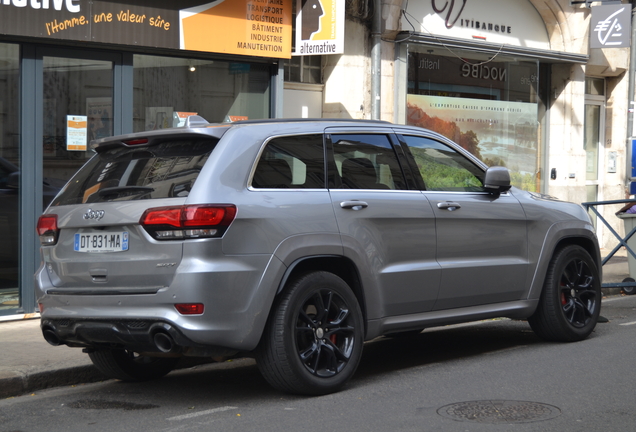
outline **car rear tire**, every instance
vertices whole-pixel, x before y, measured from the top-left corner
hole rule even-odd
[[[354,374],[361,357],[364,338],[362,314],[357,299],[347,284],[339,277],[329,272],[319,271],[306,274],[290,282],[274,306],[267,325],[256,353],[257,364],[264,378],[275,388],[290,393],[306,395],[322,395],[340,390]]]
[[[106,350],[97,350],[89,353],[89,357],[98,370],[108,377],[129,382],[140,382],[162,377],[174,369],[179,358],[155,357],[141,356],[131,351],[119,349]]]
[[[557,251],[550,262],[537,310],[528,320],[531,327],[538,336],[546,340],[568,342],[584,340],[594,330],[600,313],[601,301],[601,283],[597,266],[587,251],[578,245],[569,245]]]

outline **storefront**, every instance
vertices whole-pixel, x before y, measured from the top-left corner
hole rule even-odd
[[[387,21],[386,30],[395,42],[395,62],[393,78],[384,78],[394,87],[393,122],[425,126],[456,141],[490,165],[503,165],[509,168],[515,186],[577,203],[626,199],[626,172],[632,168],[626,141],[630,106],[628,70],[629,66],[631,3],[624,0],[590,2],[557,0],[427,0],[412,2],[386,1],[401,8],[399,25]],[[601,246],[610,250],[615,246],[615,236],[601,224],[597,232]],[[599,210],[617,232],[622,233],[623,228],[613,215],[619,207],[605,206]]]
[[[547,167],[550,95],[553,65],[582,65],[588,60],[586,55],[551,50],[545,23],[530,1],[512,2],[505,0],[432,1],[410,2],[401,24],[403,32],[396,38],[405,40],[398,45],[400,62],[398,99],[402,103],[397,114],[399,121],[432,129],[452,139],[490,165],[503,165],[510,169],[514,185],[529,191],[547,192],[545,171]]]
[[[35,312],[32,278],[39,261],[39,244],[34,231],[37,216],[62,186],[92,154],[87,145],[92,139],[119,134],[176,126],[190,114],[197,114],[212,122],[276,117],[282,108],[282,59],[291,56],[291,0],[178,1],[160,0],[129,0],[124,3],[97,0],[5,0],[0,3],[0,187],[0,234],[3,246],[0,250],[0,317]]]

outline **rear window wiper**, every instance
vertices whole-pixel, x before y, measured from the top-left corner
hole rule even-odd
[[[102,197],[115,196],[129,196],[152,193],[155,189],[151,187],[141,186],[120,186],[116,187],[110,187],[101,189],[97,192],[98,196]]]

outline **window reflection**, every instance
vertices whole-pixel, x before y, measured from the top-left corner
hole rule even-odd
[[[211,122],[220,122],[247,119],[269,118],[269,66],[262,64],[140,55],[134,55],[134,107],[133,111],[135,132],[179,126],[188,115],[196,114]]]
[[[0,44],[0,235],[2,246],[0,250],[0,315],[14,312],[19,305],[18,277],[19,261],[19,150],[18,108],[19,74],[19,45],[5,44]]]

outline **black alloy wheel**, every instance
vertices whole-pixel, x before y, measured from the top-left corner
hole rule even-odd
[[[585,249],[577,245],[568,245],[557,251],[550,262],[542,292],[537,309],[528,321],[537,335],[546,340],[570,342],[585,339],[595,328],[600,313],[601,303],[601,283],[598,269],[594,261]]]
[[[582,328],[594,317],[595,310],[600,306],[598,296],[595,287],[595,276],[586,262],[581,259],[574,259],[566,265],[560,279],[560,300],[564,316],[573,327]]]
[[[309,395],[322,395],[340,390],[352,376],[357,368],[361,355],[364,338],[362,314],[357,299],[347,284],[339,277],[329,272],[318,271],[303,275],[291,281],[275,303],[259,346],[256,351],[257,364],[263,376],[273,387],[289,393]]]
[[[355,342],[355,324],[347,304],[341,296],[329,289],[320,289],[313,293],[304,303],[298,312],[296,320],[295,339],[297,353],[300,360],[307,370],[313,375],[319,377],[331,377],[341,372],[350,360]]]

